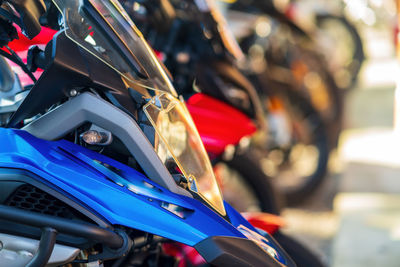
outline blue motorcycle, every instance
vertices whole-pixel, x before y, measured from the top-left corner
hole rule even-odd
[[[31,74],[38,68],[45,70],[7,122],[7,127],[0,129],[0,266],[178,266],[176,260],[164,253],[162,245],[177,242],[194,248],[209,264],[217,266],[295,266],[292,260],[273,238],[251,226],[244,218],[224,201],[202,142],[184,103],[175,91],[168,76],[139,31],[116,0],[54,0],[47,2],[39,0],[10,0],[0,8],[0,30],[4,40],[11,41],[15,35],[13,23],[19,25],[26,35],[32,38],[40,32],[41,24],[60,30],[44,49],[33,47],[28,51],[28,64],[23,69]],[[15,53],[2,51],[2,55],[22,65]]]

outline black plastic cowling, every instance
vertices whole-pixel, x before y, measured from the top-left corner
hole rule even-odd
[[[22,30],[27,37],[31,39],[40,33],[41,29],[41,26],[39,22],[39,18],[46,12],[46,7],[43,0],[7,0],[12,4],[19,14],[20,21],[20,25],[22,28]]]
[[[274,259],[255,243],[248,239],[234,237],[220,236],[216,236],[205,239],[194,246],[194,247],[202,256],[207,262],[214,266],[238,266],[236,267],[254,266],[283,267],[283,265]],[[296,265],[283,249],[279,249],[279,253],[284,256],[287,262],[285,266],[291,267],[295,267]]]

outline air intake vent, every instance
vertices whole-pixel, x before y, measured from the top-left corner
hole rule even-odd
[[[19,186],[8,198],[5,203],[8,206],[15,207],[21,209],[39,213],[44,214],[55,216],[68,219],[78,219],[88,221],[90,220],[64,203],[51,195],[31,185],[25,184],[26,185]]]

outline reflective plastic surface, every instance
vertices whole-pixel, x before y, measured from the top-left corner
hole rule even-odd
[[[66,28],[66,33],[69,38],[111,67],[121,74],[128,86],[138,91],[144,95],[147,95],[147,89],[166,91],[176,96],[177,95],[168,77],[154,53],[132,21],[121,6],[118,1],[114,0],[103,1],[95,0],[87,0],[83,1],[75,0],[52,0],[63,14]]]
[[[162,161],[167,165],[170,160],[175,161],[179,169],[188,181],[188,186],[190,190],[197,193],[209,203],[214,208],[223,215],[225,214],[222,197],[212,169],[212,167],[199,135],[189,114],[184,103],[167,94],[161,94],[153,98],[144,106],[144,110],[149,120],[155,129],[157,133],[155,145],[155,149]]]

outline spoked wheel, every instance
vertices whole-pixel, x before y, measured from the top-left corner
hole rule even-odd
[[[323,120],[329,135],[329,140],[328,140],[330,149],[336,148],[338,139],[342,125],[343,103],[343,92],[339,89],[334,80],[326,65],[323,57],[308,49],[295,48],[293,59],[290,63],[291,68],[295,81],[295,89],[302,92],[314,109],[319,113],[319,117]]]
[[[257,159],[252,155],[248,153],[235,155],[232,160],[219,162],[214,167],[217,179],[220,185],[224,199],[238,211],[241,212],[254,212],[261,211],[275,214],[279,214],[282,203],[282,199],[276,191],[271,183],[271,178],[265,175],[265,173],[261,170]]]
[[[345,17],[328,14],[322,14],[316,16],[316,22],[318,27],[316,33],[316,39],[321,51],[324,55],[329,68],[334,77],[335,81],[340,88],[347,90],[353,88],[357,80],[358,73],[365,58],[362,41],[360,36],[357,30]]]
[[[340,93],[332,76],[326,67],[324,58],[314,52],[307,49],[296,48],[293,54],[293,58],[290,62],[290,66],[298,88],[308,96],[312,104],[320,113],[323,118],[327,120],[333,120],[338,118],[340,114],[342,106]]]
[[[318,113],[307,100],[296,92],[289,90],[287,93],[269,97],[276,102],[279,101],[283,107],[271,111],[269,123],[270,131],[270,139],[267,146],[258,146],[260,162],[264,172],[267,176],[272,177],[278,190],[284,193],[287,205],[298,204],[317,188],[326,176],[329,153],[328,139],[326,133],[323,122]]]

